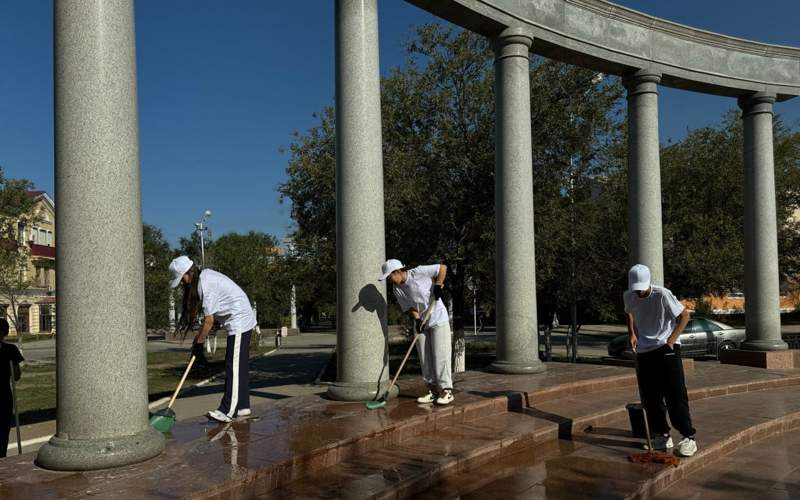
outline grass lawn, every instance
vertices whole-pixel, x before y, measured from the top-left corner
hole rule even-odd
[[[23,367],[21,380],[17,384],[18,403],[20,411],[20,421],[21,425],[55,418],[56,394],[56,365],[28,365]],[[172,394],[189,361],[188,347],[186,351],[174,351],[152,352],[147,354],[149,399],[152,401]],[[185,382],[184,389],[198,382],[224,371],[226,347],[221,347],[212,355],[208,355],[209,363],[205,366],[194,365]],[[251,349],[251,359],[262,354],[258,349]]]

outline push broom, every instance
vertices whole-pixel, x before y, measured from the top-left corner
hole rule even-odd
[[[404,358],[401,363],[387,390],[379,399],[366,402],[366,407],[371,410],[377,409],[385,406],[388,397],[400,374],[401,373],[408,358],[417,341],[419,334],[415,332],[413,340],[406,353]],[[429,320],[437,300],[433,292],[431,292],[428,308],[426,310],[422,318],[421,323],[424,326]]]

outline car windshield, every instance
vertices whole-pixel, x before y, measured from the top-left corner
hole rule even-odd
[[[735,328],[732,326],[712,320],[706,320],[715,327],[721,329],[726,330]]]

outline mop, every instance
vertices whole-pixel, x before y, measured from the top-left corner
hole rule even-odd
[[[415,332],[412,342],[408,349],[402,362],[390,384],[386,391],[379,399],[366,402],[366,407],[371,410],[377,409],[385,406],[388,397],[399,376],[417,341],[419,334]],[[423,316],[421,322],[422,327],[426,325],[436,305],[437,300],[432,290],[431,293],[428,307]]]

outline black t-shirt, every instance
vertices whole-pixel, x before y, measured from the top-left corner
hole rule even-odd
[[[11,393],[10,377],[12,373],[9,361],[11,361],[16,364],[21,363],[24,359],[16,345],[4,342],[0,342],[0,394],[4,397],[10,397]]]

